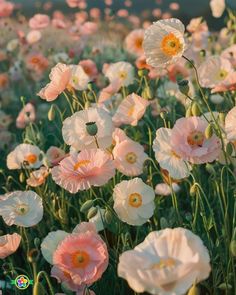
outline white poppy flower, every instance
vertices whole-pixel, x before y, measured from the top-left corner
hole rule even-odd
[[[109,80],[111,84],[113,83],[117,83],[121,86],[128,86],[134,82],[134,68],[130,63],[121,61],[123,62],[119,62],[111,64],[110,64],[105,74],[105,75]]]
[[[225,9],[225,0],[211,0],[210,2],[210,6],[212,11],[212,15],[216,18],[220,18],[222,15]]]
[[[147,292],[151,294],[166,295],[184,295],[192,285],[207,278],[211,270],[209,254],[202,241],[199,237],[188,230],[181,228],[170,229],[166,229],[149,233],[144,241],[133,249],[125,252],[119,257],[118,272],[119,276],[127,280],[128,284],[135,292],[140,293]]]
[[[42,165],[43,161],[42,152],[38,147],[30,144],[19,144],[13,151],[8,154],[7,159],[7,167],[12,170],[15,169],[21,169],[22,167],[30,169],[31,168],[38,168]]]
[[[155,22],[151,26],[146,29],[144,39],[143,46],[146,58],[147,64],[157,68],[161,68],[176,62],[180,59],[184,52],[186,48],[184,37],[185,28],[183,24],[180,20],[173,18],[169,19],[166,19]]]
[[[7,194],[7,198],[2,201],[1,200],[0,214],[7,225],[11,226],[12,224],[24,227],[30,227],[35,225],[39,223],[43,216],[43,208],[42,201],[41,197],[32,191],[16,191],[9,194]]]
[[[164,169],[168,171],[170,176],[171,177],[175,179],[182,179],[188,177],[190,173],[191,167],[190,165],[175,153],[172,146],[171,145],[171,129],[165,128],[159,128],[156,132],[156,137],[153,143],[153,151],[154,149],[156,159],[162,169]]]
[[[76,89],[77,90],[83,90],[87,89],[88,85],[89,81],[90,83],[90,79],[89,77],[85,72],[82,66],[78,65],[73,65],[69,68],[71,68],[71,77],[69,83],[69,85]]]
[[[148,221],[148,219],[152,217],[155,209],[155,205],[154,201],[155,195],[154,191],[151,187],[147,185],[139,178],[135,178],[128,181],[123,181],[117,184],[113,190],[114,208],[118,216],[122,221],[127,223],[131,225],[141,225]]]
[[[225,121],[225,129],[227,136],[227,138],[228,140],[233,142],[236,141],[236,107],[233,107],[228,113],[226,116]]]
[[[91,108],[77,112],[63,122],[62,133],[65,143],[71,146],[76,150],[79,151],[79,150],[97,148],[96,139],[100,149],[101,148],[106,148],[110,146],[112,142],[112,133],[114,129],[111,116],[107,112],[100,108]],[[94,137],[88,133],[88,125],[93,123],[97,128],[97,132]]]

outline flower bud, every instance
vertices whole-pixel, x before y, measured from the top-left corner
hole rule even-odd
[[[200,52],[200,56],[203,57],[207,56],[206,55],[206,52],[203,48]]]
[[[145,87],[143,91],[142,92],[141,96],[146,99],[152,99],[153,95],[152,91],[151,91],[150,87]]]
[[[144,72],[141,68],[139,71],[138,69],[138,75],[139,77],[143,77],[144,76]]]
[[[232,143],[230,142],[228,143],[227,143],[226,147],[226,151],[227,155],[231,156],[232,155],[234,151],[234,147]]]
[[[236,257],[236,240],[232,240],[230,244],[230,251],[232,255],[232,256]]]
[[[23,172],[21,172],[19,176],[19,180],[21,184],[22,183],[25,181],[25,176]]]
[[[201,112],[199,105],[195,100],[192,104],[191,109],[193,116],[198,116],[202,113]]]
[[[225,114],[223,113],[219,113],[219,120],[222,125],[224,125],[225,121]]]
[[[179,91],[185,95],[188,95],[189,91],[189,81],[187,80],[182,80],[177,82],[179,87]]]
[[[192,116],[192,110],[191,106],[189,106],[186,111],[185,116],[187,118]]]
[[[197,189],[198,189],[196,184],[193,184],[190,189],[190,196],[193,197],[196,195],[197,191]]]
[[[200,295],[200,294],[199,290],[195,284],[191,287],[191,290],[190,288],[187,295]]]
[[[95,207],[91,207],[93,208],[90,208],[87,215],[87,219],[91,219],[92,218],[98,213],[98,209]]]
[[[34,248],[35,249],[31,249],[28,254],[27,257],[27,258],[30,263],[34,263],[38,261],[40,255],[40,251],[38,249]]]
[[[106,209],[105,214],[104,212],[104,217],[105,221],[107,224],[111,224],[113,217],[113,216],[110,210]]]
[[[49,121],[53,121],[55,117],[55,108],[53,104],[52,104],[48,112],[48,119]]]
[[[207,163],[206,165],[206,169],[209,174],[215,175],[216,173],[216,172],[212,164]]]
[[[36,237],[34,240],[34,244],[36,248],[40,248],[39,247],[41,243],[41,242],[40,238]]]
[[[97,134],[98,130],[98,128],[96,122],[87,122],[86,125],[86,129],[89,135],[94,136]]]
[[[81,206],[80,210],[83,214],[84,213],[88,212],[91,207],[93,207],[93,200],[88,200]]]
[[[228,283],[229,284],[225,283],[221,283],[218,287],[219,289],[223,291],[232,289],[232,286]]]
[[[205,135],[206,139],[210,139],[213,135],[214,132],[213,125],[210,123],[205,130]]]

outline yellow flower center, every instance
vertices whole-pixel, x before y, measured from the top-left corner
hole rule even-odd
[[[177,153],[176,155],[176,152],[172,150],[171,152],[172,156],[178,159],[180,159],[180,157]]]
[[[74,84],[78,84],[79,80],[78,77],[74,76],[73,75],[72,80]]]
[[[80,160],[82,161],[78,161],[74,166],[74,170],[78,170],[80,168],[88,165],[91,161],[89,160]]]
[[[130,152],[128,153],[127,153],[125,158],[128,163],[133,164],[137,161],[137,155],[135,153],[131,152]]]
[[[33,154],[29,154],[25,157],[25,161],[29,163],[30,164],[34,164],[37,160],[37,155]]]
[[[151,268],[153,269],[157,269],[160,270],[166,268],[171,268],[175,266],[176,265],[176,261],[172,258],[166,258],[164,259],[159,259],[161,260],[157,263],[153,264]]]
[[[216,74],[217,81],[218,79],[223,80],[227,77],[228,73],[225,69],[220,69],[220,70],[217,74],[217,76]]]
[[[202,146],[202,145],[204,141],[205,137],[203,133],[199,131],[195,131],[191,133],[190,133],[187,138],[187,141],[189,145],[194,146]]]
[[[129,195],[129,205],[136,208],[140,207],[142,204],[142,196],[138,193],[133,193]]]
[[[167,34],[169,35],[164,36],[161,42],[161,48],[164,54],[171,57],[175,56],[180,52],[181,52],[183,46],[182,45],[179,38],[178,38],[172,33]]]
[[[22,204],[18,204],[15,208],[14,212],[18,215],[22,216],[25,215],[29,212],[29,206],[27,204],[21,203]]]
[[[119,73],[120,80],[121,78],[122,80],[126,79],[128,74],[126,73],[128,72],[122,71]]]
[[[71,259],[72,257],[72,261],[73,267],[78,268],[86,268],[90,261],[90,257],[88,253],[84,251],[78,251],[74,253],[73,252]]]
[[[133,114],[135,109],[135,107],[134,106],[131,106],[128,111],[128,113],[127,113],[130,118]]]

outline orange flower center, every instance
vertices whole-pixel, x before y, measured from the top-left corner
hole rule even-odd
[[[203,133],[199,131],[195,131],[191,133],[190,133],[187,138],[187,141],[189,145],[194,146],[202,146],[202,145],[204,141],[205,137]]]
[[[31,63],[36,64],[38,64],[40,61],[41,60],[37,57],[32,57],[31,59]]]
[[[143,42],[143,38],[137,38],[135,41],[135,46],[139,49],[143,48],[142,47]]]
[[[90,261],[90,257],[88,253],[84,251],[78,251],[72,254],[72,261],[73,267],[78,268],[86,268]]]
[[[182,45],[179,38],[176,37],[173,33],[169,33],[169,34],[163,37],[161,44],[161,48],[164,54],[171,57],[175,56],[180,52],[181,52],[183,46]]]
[[[137,161],[137,155],[135,153],[131,152],[130,152],[128,153],[127,153],[125,158],[128,163],[133,164]]]
[[[128,111],[128,113],[127,113],[130,118],[133,114],[135,109],[135,107],[134,106],[131,106]]]
[[[89,160],[80,160],[82,161],[78,161],[74,166],[74,170],[78,170],[80,168],[88,165],[91,161]]]
[[[25,157],[25,161],[29,163],[30,164],[34,164],[37,160],[37,155],[33,154],[30,154]]]
[[[129,195],[129,205],[136,208],[140,207],[142,204],[142,196],[138,193],[133,193]]]
[[[221,70],[217,73],[216,78],[217,79],[223,80],[227,77],[228,73],[225,69],[219,69]]]
[[[161,269],[174,267],[176,265],[176,261],[172,258],[164,258],[166,259],[162,259],[157,263],[153,264],[151,268],[154,269],[156,269],[161,270]]]

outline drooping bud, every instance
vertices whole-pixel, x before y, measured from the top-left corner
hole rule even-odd
[[[189,91],[189,81],[187,80],[182,80],[177,82],[179,87],[179,91],[185,95],[188,95]]]
[[[53,104],[52,104],[48,112],[48,119],[49,121],[53,121],[55,117],[55,108]]]
[[[189,106],[186,111],[185,116],[187,118],[192,116],[193,114],[192,115],[192,110],[191,106]]]
[[[27,257],[27,258],[30,263],[34,263],[38,261],[40,255],[40,251],[38,249],[34,248],[35,249],[31,249],[28,254]]]
[[[89,219],[93,218],[98,212],[98,209],[95,207],[91,207],[93,208],[90,208],[88,212],[87,217]]]
[[[83,213],[84,213],[88,212],[91,207],[93,207],[93,202],[94,204],[93,200],[87,200],[81,207],[80,211]]]
[[[25,181],[25,176],[23,172],[21,172],[19,176],[19,180],[21,184],[22,183]]]
[[[97,134],[98,130],[98,128],[96,122],[87,122],[86,125],[86,129],[89,135],[94,136]]]
[[[192,185],[190,189],[190,196],[194,197],[196,195],[198,187],[197,189],[197,187],[196,183]]]
[[[200,295],[200,294],[199,290],[195,284],[191,287],[191,290],[190,288],[187,295]]]
[[[104,217],[105,221],[107,224],[111,224],[113,218],[112,214],[110,210],[106,209],[105,214],[104,212]]]

